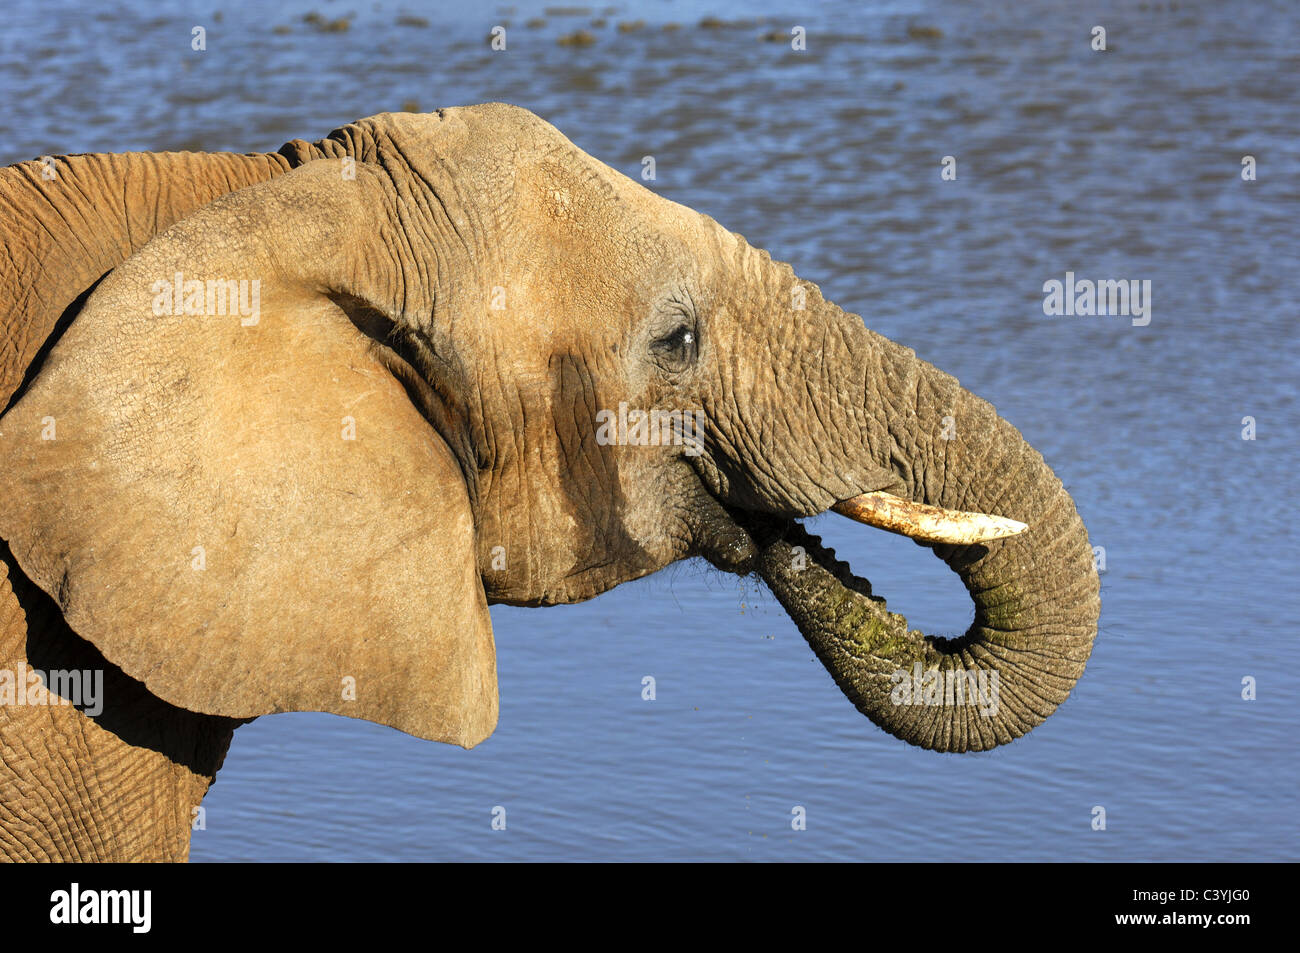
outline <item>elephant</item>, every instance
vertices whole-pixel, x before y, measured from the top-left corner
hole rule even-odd
[[[981,397],[821,296],[819,288],[705,215],[664,198],[586,154],[531,111],[499,103],[363,118],[314,143],[296,139],[272,154],[81,154],[23,163],[0,170],[5,315],[0,353],[0,665],[16,689],[0,708],[0,854],[16,860],[187,860],[192,819],[240,724],[277,711],[323,711],[374,721],[419,737],[471,748],[492,734],[498,717],[496,656],[488,605],[544,606],[582,601],[690,556],[768,584],[846,696],[877,725],[914,746],[949,752],[986,750],[1018,738],[1056,711],[1084,670],[1098,628],[1100,589],[1086,530],[1070,495],[1039,453]],[[798,521],[832,509],[928,546],[964,581],[975,606],[974,623],[957,639],[918,633]],[[47,704],[22,704],[32,673],[102,673],[102,706],[48,692]],[[962,677],[984,690],[981,706],[960,695]]]

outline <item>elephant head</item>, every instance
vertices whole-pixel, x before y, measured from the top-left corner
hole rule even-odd
[[[984,749],[1020,736],[1056,709],[1083,670],[1097,626],[1098,584],[1086,532],[1069,496],[1036,451],[981,398],[821,297],[817,288],[707,217],[656,195],[585,154],[531,112],[499,104],[363,119],[295,157],[296,167],[215,199],[161,232],[105,277],[0,424],[0,532],[26,573],[56,600],[70,626],[169,704],[237,719],[283,710],[325,710],[379,721],[423,737],[471,746],[492,732],[498,711],[489,603],[574,603],[693,555],[736,573],[761,573],[847,695],[876,723],[911,743],[948,750]],[[838,559],[791,521],[828,510],[872,507],[890,510],[881,523],[917,537],[961,576],[975,603],[975,623],[951,641],[908,631]],[[997,709],[899,698],[900,671],[998,674]],[[1018,536],[965,531],[972,512],[1025,523]],[[926,522],[958,522],[957,533],[928,533]]]

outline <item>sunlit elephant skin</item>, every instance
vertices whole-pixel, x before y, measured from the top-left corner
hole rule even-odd
[[[0,530],[8,579],[0,609],[5,664],[106,670],[104,712],[0,705],[2,851],[14,859],[184,859],[192,817],[240,721],[283,710],[326,711],[376,721],[424,738],[473,747],[496,726],[497,692],[489,603],[537,606],[581,601],[688,556],[765,579],[848,697],[873,721],[912,744],[948,751],[983,750],[1019,737],[1055,711],[1083,670],[1095,635],[1100,600],[1088,537],[1071,499],[1037,452],[982,399],[822,298],[817,288],[703,215],[659,197],[580,151],[538,117],[493,103],[423,115],[383,114],[268,156],[189,155],[79,156],[4,169],[0,184],[7,267],[0,428]],[[965,637],[943,641],[913,632],[794,520],[833,508],[856,512],[880,490],[949,524],[968,518],[1014,527],[979,544],[928,543],[971,590],[976,620]],[[899,698],[900,679],[909,672],[998,676],[995,705]],[[635,425],[642,410],[674,422],[657,440]],[[927,537],[891,514],[886,528]]]

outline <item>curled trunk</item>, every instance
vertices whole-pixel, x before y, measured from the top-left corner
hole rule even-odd
[[[968,546],[926,544],[960,576],[975,604],[975,619],[965,635],[950,639],[913,631],[818,540],[794,525],[762,551],[760,573],[844,692],[874,723],[911,744],[943,751],[984,750],[1011,741],[1038,725],[1062,703],[1085,668],[1095,634],[1099,610],[1099,583],[1087,534],[1070,496],[1040,456],[988,403],[961,389],[956,380],[881,337],[865,332],[884,372],[880,395],[889,432],[889,463],[910,499],[944,508],[993,513],[1029,524],[1025,532],[1009,538]]]

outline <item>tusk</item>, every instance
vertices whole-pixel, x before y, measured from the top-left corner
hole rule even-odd
[[[1028,528],[1027,524],[999,516],[951,510],[911,501],[880,491],[862,494],[831,506],[834,511],[864,524],[900,534],[921,542],[967,545],[1016,535]]]

